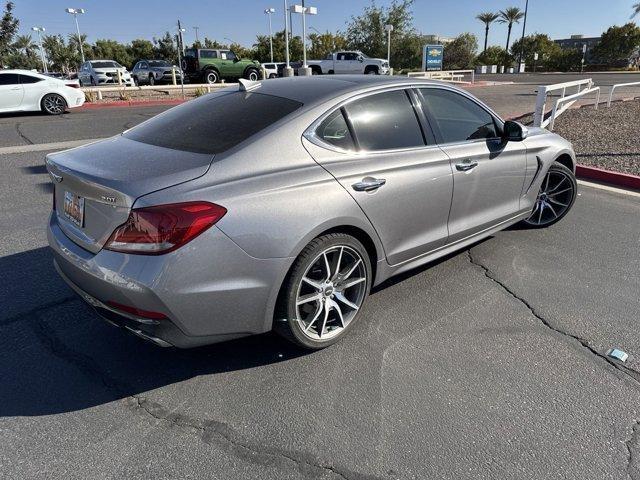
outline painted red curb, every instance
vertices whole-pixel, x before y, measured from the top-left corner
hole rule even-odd
[[[640,176],[616,172],[589,166],[581,165],[576,165],[576,174],[578,178],[598,181],[624,188],[636,190],[640,191]]]
[[[131,101],[121,101],[98,103],[86,103],[81,107],[74,110],[91,109],[114,107],[123,107],[146,106],[173,105],[178,105],[187,101],[188,100],[176,99],[167,100]]]

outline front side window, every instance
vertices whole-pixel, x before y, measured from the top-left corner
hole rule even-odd
[[[356,53],[351,52],[346,54],[345,55],[345,60],[353,61],[358,59],[358,54]]]
[[[17,85],[20,83],[18,74],[8,73],[0,73],[0,85]]]
[[[424,100],[422,104],[426,115],[431,117],[435,122],[443,143],[449,143],[494,138],[498,136],[495,122],[492,115],[473,101],[455,92],[442,89],[420,89]]]
[[[416,147],[425,145],[420,125],[407,94],[404,90],[395,90],[368,96],[350,103],[345,108],[353,127],[356,138],[360,149],[372,151],[396,149]]]
[[[301,107],[303,104],[286,98],[251,92],[220,92],[201,97],[169,110],[124,133],[124,137],[144,143],[177,150],[208,154],[216,154],[224,152],[285,117]]]
[[[328,143],[344,150],[354,150],[355,148],[354,142],[343,114],[342,109],[338,109],[326,118],[318,127],[315,132],[317,137]]]

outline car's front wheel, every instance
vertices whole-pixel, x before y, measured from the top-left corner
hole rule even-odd
[[[574,173],[567,167],[555,161],[549,169],[542,182],[531,216],[522,222],[527,226],[531,228],[543,228],[554,224],[561,220],[569,211],[574,204],[577,194],[577,182]]]
[[[257,69],[253,68],[250,68],[246,70],[245,74],[245,78],[251,81],[257,81],[260,79],[260,75]]]
[[[59,115],[65,112],[67,105],[65,99],[61,96],[57,94],[52,93],[44,96],[41,102],[41,107],[44,112],[51,115]]]
[[[321,236],[313,240],[302,252],[296,260],[281,293],[275,320],[275,328],[278,333],[299,346],[309,349],[321,349],[334,343],[344,336],[353,326],[370,289],[372,278],[370,259],[364,246],[355,238],[347,234],[335,233]]]

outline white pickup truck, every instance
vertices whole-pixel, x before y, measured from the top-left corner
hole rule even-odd
[[[313,74],[380,74],[385,75],[389,74],[389,65],[387,61],[383,59],[370,58],[359,51],[341,51],[328,54],[326,58],[322,60],[310,60],[306,62],[311,69]]]

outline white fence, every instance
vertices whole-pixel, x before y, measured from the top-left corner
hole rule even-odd
[[[640,82],[632,82],[630,83],[616,84],[612,86],[607,104],[607,107],[610,107],[613,97],[614,93],[617,88],[629,87],[634,86],[640,86]]]
[[[555,120],[558,117],[572,105],[581,98],[592,93],[596,93],[596,98],[595,107],[597,110],[600,97],[600,87],[594,87],[593,79],[585,79],[575,81],[543,86],[539,86],[534,115],[534,126],[541,127],[548,127],[549,131],[553,129]],[[545,113],[548,93],[560,91],[560,97],[556,99],[551,113],[548,118],[545,118]],[[571,95],[567,95],[567,90],[577,89],[577,91]]]
[[[448,70],[446,71],[436,71],[414,72],[408,72],[407,77],[439,80],[454,83],[475,83],[475,70]],[[466,75],[471,75],[471,82],[467,82],[463,80]]]
[[[120,92],[124,93],[129,92],[149,91],[166,92],[182,92],[182,87],[185,91],[189,90],[202,89],[207,91],[207,93],[212,91],[230,86],[237,86],[237,83],[218,83],[216,84],[185,84],[184,87],[180,85],[174,85],[170,84],[166,85],[142,86],[132,86],[128,87],[124,86],[117,86],[85,87],[81,88],[82,92],[96,94],[98,100],[102,100],[103,98],[102,94],[109,92]]]

